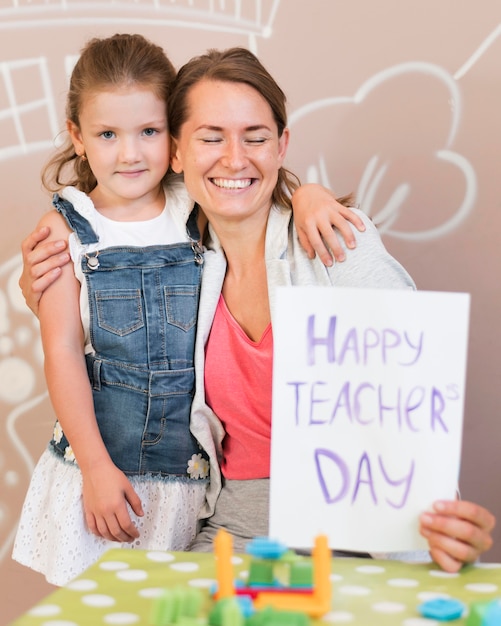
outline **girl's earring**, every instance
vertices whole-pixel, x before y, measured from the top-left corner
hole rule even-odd
[[[80,157],[82,161],[87,161],[87,158],[84,152],[83,154],[79,155],[78,156]]]

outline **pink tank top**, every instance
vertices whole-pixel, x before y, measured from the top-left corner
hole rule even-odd
[[[222,474],[229,479],[245,479],[268,478],[270,473],[270,446],[271,428],[273,340],[271,324],[267,327],[259,341],[255,342],[250,339],[230,313],[221,294],[206,347],[205,376],[205,390],[207,403],[221,420],[226,432],[223,442],[224,459],[221,464]]]

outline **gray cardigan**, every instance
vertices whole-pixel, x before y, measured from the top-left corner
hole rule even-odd
[[[403,267],[387,252],[374,225],[362,212],[358,212],[367,229],[361,233],[353,229],[357,240],[357,248],[346,251],[346,260],[327,269],[317,257],[311,261],[300,245],[290,210],[283,210],[273,207],[268,220],[266,239],[266,262],[272,323],[275,309],[276,287],[296,285],[361,287],[378,288],[415,289],[415,284]],[[218,418],[205,402],[204,389],[204,359],[205,345],[210,331],[226,270],[225,256],[215,233],[210,229],[210,240],[206,249],[199,310],[197,336],[195,351],[196,391],[192,406],[191,431],[210,456],[210,485],[207,492],[206,503],[200,515],[202,519],[212,515],[217,497],[221,489],[221,475],[219,465],[224,430]]]

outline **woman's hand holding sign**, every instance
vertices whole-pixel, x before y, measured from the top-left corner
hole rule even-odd
[[[491,533],[495,525],[495,518],[488,510],[476,504],[467,501],[457,500],[455,501],[439,501],[434,504],[434,511],[424,513],[420,519],[420,532],[427,539],[431,557],[440,567],[449,572],[457,572],[464,564],[473,562],[493,545]]]

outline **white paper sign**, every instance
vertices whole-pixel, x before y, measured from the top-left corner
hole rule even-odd
[[[330,548],[374,552],[386,552],[424,549],[427,545],[418,532],[418,516],[437,499],[454,499],[459,475],[469,316],[469,295],[463,293],[311,287],[279,288],[276,315],[273,320],[274,356],[270,521],[270,535],[293,547],[311,547],[319,532],[328,535]]]

